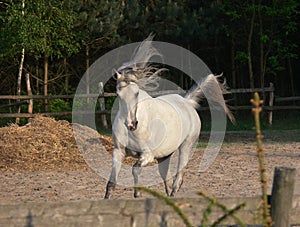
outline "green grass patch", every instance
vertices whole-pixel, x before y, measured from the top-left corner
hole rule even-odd
[[[261,130],[295,130],[300,129],[300,110],[295,110],[281,111],[277,110],[273,112],[273,124],[269,126],[268,119],[268,112],[263,112],[261,116]],[[236,119],[236,125],[232,124],[228,119],[226,130],[230,131],[253,130],[254,126],[252,113],[249,109],[248,111],[243,111],[235,112],[234,115]],[[202,131],[210,131],[211,127],[211,121],[209,113],[201,113]]]

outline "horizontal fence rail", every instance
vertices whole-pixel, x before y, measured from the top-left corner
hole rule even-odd
[[[300,96],[297,96],[293,97],[280,97],[276,98],[276,102],[280,102],[295,101],[300,101]]]
[[[57,112],[39,113],[0,113],[0,117],[7,118],[32,118],[39,115],[46,116],[60,116],[79,115],[83,115],[102,114],[109,114],[112,112],[108,110],[96,110],[94,111],[73,111]]]
[[[87,99],[97,99],[101,100],[101,110],[73,112],[73,111],[52,112],[40,113],[0,113],[0,117],[5,118],[31,118],[37,115],[54,116],[66,116],[74,114],[99,114],[103,116],[112,112],[105,109],[105,98],[111,97],[115,97],[118,95],[112,92],[103,92],[103,86],[98,93],[83,94],[57,95],[46,96],[42,95],[0,95],[0,100],[14,100],[14,103],[5,104],[0,106],[0,109],[11,108],[9,107],[24,105],[28,105],[30,100],[43,100],[66,99],[80,99],[78,98]],[[300,110],[300,105],[278,105],[274,106],[274,103],[282,103],[290,101],[300,101],[300,97],[274,97],[275,88],[271,82],[270,87],[258,88],[248,88],[230,89],[227,94],[241,94],[257,92],[264,93],[268,93],[268,103],[266,103],[262,106],[264,110],[269,111],[268,116],[269,124],[272,124],[273,118],[273,111],[278,110]],[[174,94],[184,95],[188,92],[179,88],[172,90],[166,90],[149,92],[151,96],[156,97],[161,95]],[[239,105],[236,105],[229,107],[233,110],[248,110],[252,109],[252,106]],[[201,111],[205,111],[209,110],[209,107],[200,107],[199,110]]]
[[[270,86],[271,87],[259,88],[247,88],[231,89],[230,88],[229,93],[247,93],[262,92],[273,92],[275,91],[274,87]]]
[[[117,94],[115,93],[104,93],[101,95],[97,93],[93,93],[95,94],[79,94],[73,95],[75,94],[67,95],[53,95],[49,96],[39,95],[19,95],[21,96],[15,95],[0,95],[0,100],[3,99],[19,100],[26,99],[73,99],[74,97],[79,98],[91,98],[108,97],[117,96]]]

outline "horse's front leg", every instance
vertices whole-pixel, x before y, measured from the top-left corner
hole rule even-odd
[[[134,185],[138,185],[138,178],[142,170],[142,167],[147,165],[149,163],[154,161],[154,157],[151,151],[147,148],[146,149],[142,149],[143,151],[144,152],[140,153],[137,161],[132,168],[132,173],[134,180]],[[140,196],[140,192],[135,188],[134,189],[134,197],[136,198]]]
[[[140,175],[141,171],[141,163],[139,159],[133,166],[132,169],[132,173],[134,180],[134,185],[138,185],[138,176]],[[134,197],[136,198],[140,196],[140,194],[139,189],[138,191],[135,187],[134,189]]]
[[[113,151],[112,164],[112,169],[111,173],[110,178],[107,184],[106,189],[105,197],[103,198],[107,199],[110,197],[110,193],[111,189],[114,189],[116,184],[118,175],[121,169],[123,158],[124,160],[125,154],[125,149],[116,148],[115,147]]]

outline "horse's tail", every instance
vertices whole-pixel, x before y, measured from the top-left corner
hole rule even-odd
[[[225,93],[227,93],[225,82],[222,84],[216,79],[220,76],[215,76],[211,74],[206,77],[196,86],[191,89],[190,90],[185,97],[186,99],[195,109],[199,107],[199,103],[205,96],[209,101],[210,102],[215,103],[219,106],[221,106],[227,115],[231,122],[235,123],[235,119],[225,102],[223,95]]]

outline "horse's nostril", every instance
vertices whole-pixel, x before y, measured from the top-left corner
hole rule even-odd
[[[139,121],[134,121],[132,124],[128,125],[130,131],[132,131],[136,130],[138,122]]]

